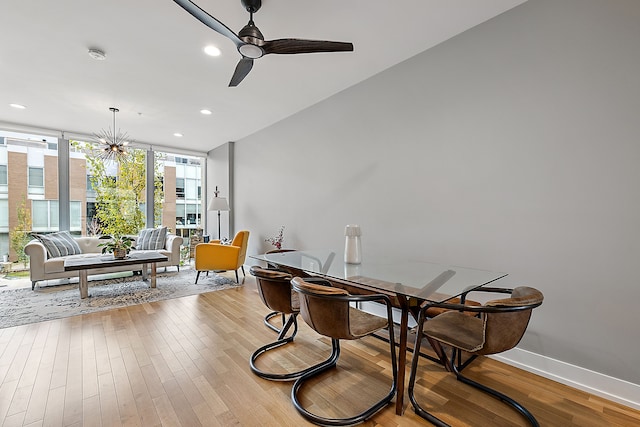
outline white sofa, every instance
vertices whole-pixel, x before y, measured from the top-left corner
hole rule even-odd
[[[78,277],[78,271],[64,271],[64,260],[75,257],[95,257],[101,255],[102,247],[97,246],[106,240],[101,240],[97,237],[74,237],[83,254],[65,256],[53,258],[48,258],[47,251],[44,245],[39,241],[34,239],[27,244],[24,249],[25,253],[30,257],[30,278],[33,290],[38,281],[66,278]],[[169,233],[166,238],[165,248],[157,251],[168,257],[168,261],[155,264],[160,267],[176,266],[179,272],[180,254],[180,247],[184,238]],[[113,272],[136,270],[130,265],[93,269],[88,270],[88,275],[103,274]],[[131,236],[134,240],[133,244],[135,247],[135,242],[136,236]]]

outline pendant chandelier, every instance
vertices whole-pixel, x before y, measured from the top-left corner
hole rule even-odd
[[[118,162],[126,160],[127,154],[126,147],[129,143],[128,134],[117,131],[116,122],[116,114],[120,109],[113,107],[108,108],[113,114],[113,129],[102,130],[98,133],[94,133],[94,138],[104,146],[100,148],[98,156],[103,160],[109,160]]]

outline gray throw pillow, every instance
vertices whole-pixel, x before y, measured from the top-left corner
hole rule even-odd
[[[69,231],[63,231],[47,234],[33,234],[33,237],[40,241],[45,247],[48,254],[48,258],[53,258],[71,255],[81,254],[82,252],[79,246],[75,240],[70,234]]]
[[[144,229],[140,230],[136,243],[136,250],[157,250],[164,249],[166,241],[167,229],[165,226],[160,228],[156,228]]]

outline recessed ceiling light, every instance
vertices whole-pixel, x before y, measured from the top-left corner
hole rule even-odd
[[[26,106],[20,104],[12,103],[10,104],[8,104],[12,107],[18,109],[26,109]]]
[[[203,109],[199,111],[204,115],[211,115],[212,113],[211,111],[206,109]]]
[[[88,53],[90,57],[96,60],[104,60],[106,59],[106,55],[102,50],[92,48],[88,50]]]
[[[175,137],[181,137],[184,135],[182,134],[177,132],[173,134]]]
[[[219,57],[221,53],[220,49],[215,46],[211,45],[209,45],[204,48],[204,51],[207,55],[217,57],[218,55]]]

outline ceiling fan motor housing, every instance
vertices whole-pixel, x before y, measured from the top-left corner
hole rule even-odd
[[[258,27],[254,25],[253,21],[251,21],[242,28],[238,34],[239,37],[251,43],[258,44],[253,39],[258,39],[262,41],[264,40],[264,36],[258,28]],[[248,37],[252,39],[249,41],[244,38]]]

